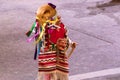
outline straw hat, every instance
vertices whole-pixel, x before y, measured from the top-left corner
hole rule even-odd
[[[46,20],[55,16],[56,14],[57,13],[55,8],[57,7],[51,3],[49,3],[44,5],[40,7],[39,7],[36,13],[36,18],[38,19],[39,23],[43,24]]]

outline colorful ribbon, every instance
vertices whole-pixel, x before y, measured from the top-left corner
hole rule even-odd
[[[25,34],[29,37],[33,31],[34,27],[35,29],[36,23],[37,22],[34,22],[31,28],[31,29]]]
[[[27,38],[27,42],[30,42],[35,39],[35,37],[39,35],[38,31],[35,35],[28,39]]]
[[[36,44],[41,40],[43,36],[45,31],[45,27],[47,23],[44,23],[42,27],[41,28],[41,32],[38,38],[35,43]]]
[[[42,39],[43,36],[45,31],[45,28],[48,23],[52,25],[53,24],[54,25],[58,21],[58,18],[55,18],[54,20],[48,20],[41,26],[41,30],[39,30],[39,24],[38,21],[37,21],[33,23],[32,28],[26,34],[29,37],[33,31],[33,29],[36,27],[38,28],[38,30],[36,34],[27,40],[27,42],[31,42],[37,36],[39,37],[36,39],[35,44],[37,44],[38,42],[40,42],[41,39]],[[36,20],[39,20],[39,18],[38,17],[36,17]],[[40,32],[40,31],[42,31]],[[39,35],[39,36],[38,35]]]

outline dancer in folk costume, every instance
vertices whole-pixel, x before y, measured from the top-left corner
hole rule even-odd
[[[70,40],[67,35],[67,31],[64,24],[61,22],[60,18],[61,17],[56,15],[56,6],[51,3],[48,3],[38,8],[36,15],[36,20],[33,25],[30,31],[29,31],[25,34],[29,37],[34,30],[35,30],[35,34],[29,39],[28,38],[28,42],[29,42],[35,38],[36,49],[35,50],[35,58],[34,56],[35,60],[37,55],[38,55],[38,76],[37,80],[68,80],[69,67],[68,66],[68,59],[73,51],[76,45],[76,43],[70,41]],[[73,47],[72,48],[71,52],[68,55],[66,52],[69,46]]]

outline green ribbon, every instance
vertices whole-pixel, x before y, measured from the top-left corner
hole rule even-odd
[[[34,22],[31,28],[31,29],[25,34],[29,37],[33,31],[34,27],[35,29],[36,22]]]

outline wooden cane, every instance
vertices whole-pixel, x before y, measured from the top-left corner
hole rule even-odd
[[[73,52],[76,47],[76,43],[72,43],[72,48],[69,54],[68,53],[68,58],[70,58],[70,56],[71,56]]]

